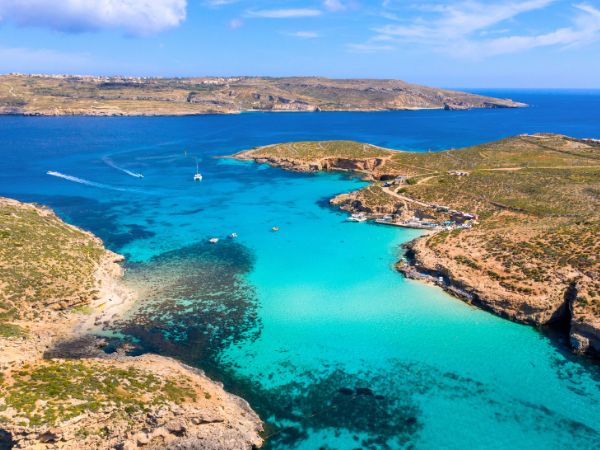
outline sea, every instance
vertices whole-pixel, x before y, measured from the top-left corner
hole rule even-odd
[[[251,404],[265,422],[266,449],[600,449],[600,364],[569,352],[567,335],[514,323],[470,306],[435,287],[403,278],[393,267],[403,252],[402,244],[420,236],[420,231],[347,221],[347,214],[328,205],[330,197],[366,186],[364,181],[349,174],[301,174],[220,157],[259,145],[302,140],[352,139],[395,149],[426,152],[473,145],[523,133],[550,132],[585,138],[600,138],[600,90],[497,90],[476,92],[521,101],[531,106],[519,109],[435,110],[386,112],[258,113],[180,117],[0,117],[0,195],[51,206],[62,219],[97,234],[109,248],[126,257],[124,282],[140,294],[135,307],[104,332],[111,343],[133,342],[134,354],[153,352],[173,357],[200,369]],[[193,182],[197,162],[204,180]]]

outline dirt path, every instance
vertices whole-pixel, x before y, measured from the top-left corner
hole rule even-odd
[[[382,187],[382,190],[388,194],[393,196],[401,200],[409,202],[425,207],[429,208],[432,206],[431,205],[418,201],[397,193],[390,189],[386,187]]]
[[[570,165],[566,166],[544,166],[522,167],[505,167],[501,168],[481,169],[479,170],[486,171],[517,171],[527,169],[583,169],[596,168],[600,168],[600,165]]]
[[[425,182],[433,178],[435,178],[439,176],[440,175],[433,175],[426,177],[419,180],[418,180],[416,184],[420,184]]]

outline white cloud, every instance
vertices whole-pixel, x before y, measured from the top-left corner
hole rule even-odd
[[[304,39],[312,39],[320,37],[320,36],[317,32],[311,31],[296,31],[298,32],[288,33],[289,37],[290,36],[296,37]]]
[[[394,50],[394,47],[390,45],[382,45],[366,43],[367,44],[347,44],[347,49],[352,52],[361,53],[370,53],[385,52]]]
[[[390,24],[374,29],[378,33],[371,41],[386,41],[415,44],[428,47],[454,56],[476,58],[518,52],[538,47],[579,45],[593,41],[600,37],[600,11],[589,4],[574,5],[578,12],[571,26],[529,35],[511,35],[492,38],[494,34],[508,34],[509,29],[497,30],[495,26],[526,12],[543,9],[556,0],[527,0],[519,3],[512,1],[493,4],[467,1],[452,5],[422,5],[419,10],[436,15],[426,20],[421,17],[412,19],[401,24]]]
[[[469,56],[495,55],[518,52],[535,48],[552,46],[571,47],[583,45],[600,39],[600,10],[586,4],[574,5],[582,14],[576,17],[572,27],[563,27],[547,33],[532,35],[515,35],[465,44],[461,50],[464,55]]]
[[[278,9],[256,10],[247,12],[248,17],[259,18],[281,19],[292,18],[314,17],[322,14],[322,11],[317,9],[307,8],[294,8],[290,9]]]
[[[244,25],[244,22],[240,19],[233,19],[231,20],[230,20],[228,25],[230,29],[234,30],[240,28]]]
[[[179,25],[186,17],[187,0],[0,0],[0,20],[8,20],[23,26],[39,26],[69,32],[94,31],[104,29],[118,29],[132,35],[147,35],[156,33]]]
[[[236,3],[240,0],[205,0],[204,4],[210,7],[219,7],[229,5],[235,3]]]
[[[324,8],[328,10],[329,11],[335,12],[342,11],[348,8],[346,6],[342,1],[338,0],[324,0],[323,3]]]
[[[485,29],[523,13],[543,8],[556,0],[527,0],[522,2],[506,2],[493,4],[468,1],[450,5],[424,5],[419,8],[425,12],[438,14],[438,18],[431,19],[416,18],[405,25],[389,25],[376,29],[379,33],[412,40],[427,41],[433,42],[467,36],[477,31]]]

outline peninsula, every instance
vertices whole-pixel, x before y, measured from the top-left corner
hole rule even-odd
[[[411,84],[398,80],[354,79],[332,79],[317,77],[294,77],[282,78],[260,77],[225,77],[169,78],[112,77],[63,75],[33,75],[9,74],[0,76],[0,114],[56,116],[72,115],[107,116],[149,116],[170,115],[227,114],[255,111],[370,111],[436,109],[458,110],[476,108],[510,108],[527,106],[515,101]]]
[[[352,213],[353,221],[374,220],[382,224],[426,229],[425,234],[407,245],[405,254],[396,267],[409,277],[435,283],[459,298],[508,319],[536,326],[557,325],[569,330],[573,351],[600,355],[600,141],[550,134],[517,136],[477,146],[430,153],[398,151],[351,141],[299,142],[270,145],[240,152],[234,158],[265,163],[288,170],[303,172],[339,170],[359,173],[372,182],[368,187],[333,198],[330,202]]]
[[[135,297],[119,283],[121,257],[105,249],[101,241],[91,234],[62,222],[50,209],[0,197],[0,398],[0,448],[96,449],[173,448],[249,449],[261,446],[262,422],[245,401],[224,391],[221,385],[210,380],[200,371],[184,365],[172,359],[150,354],[137,357],[126,356],[124,349],[108,354],[101,350],[102,341],[93,336],[94,325],[101,325],[129,306]]]

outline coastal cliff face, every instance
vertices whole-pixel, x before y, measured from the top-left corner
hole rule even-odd
[[[491,236],[476,236],[477,229],[469,234],[469,241],[447,237],[443,241],[440,237],[428,236],[411,243],[406,247],[409,251],[409,261],[397,264],[399,269],[410,277],[419,279],[422,275],[430,275],[433,282],[466,301],[503,317],[520,322],[539,326],[562,320],[568,313],[568,306],[566,297],[571,281],[568,273],[552,272],[546,275],[552,282],[528,280],[518,292],[518,286],[504,282],[501,265],[489,263],[485,267],[485,271],[497,273],[497,276],[481,276],[480,258],[475,252],[485,252],[477,245]]]
[[[49,115],[86,115],[101,116],[124,115],[166,115],[227,114],[248,111],[372,111],[418,109],[437,109],[458,110],[476,108],[509,108],[527,106],[508,99],[499,99],[473,94],[414,85],[399,80],[333,79],[310,77],[268,78],[260,77],[186,78],[103,77],[59,75],[54,76],[9,74],[0,76],[0,114]]]
[[[589,139],[576,139],[558,135],[541,134],[519,136],[469,148],[432,153],[420,153],[396,151],[345,141],[291,143],[257,148],[234,155],[240,159],[252,159],[287,169],[311,172],[317,170],[355,170],[374,181],[369,187],[333,198],[331,203],[353,213],[361,213],[389,224],[431,229],[428,233],[407,246],[407,257],[398,263],[398,269],[409,277],[436,284],[459,298],[508,319],[537,326],[552,325],[566,327],[570,333],[572,349],[577,352],[600,355],[600,201],[600,142]]]
[[[1,391],[5,409],[0,414],[4,421],[1,428],[10,435],[10,441],[19,448],[45,448],[77,450],[84,448],[103,449],[130,449],[201,448],[221,450],[258,448],[262,442],[258,434],[261,429],[260,420],[245,401],[228,393],[201,373],[176,361],[154,355],[131,357],[114,355],[100,358],[39,360],[5,372]]]
[[[158,355],[125,356],[123,349],[109,355],[101,350],[105,343],[91,334],[95,328],[128,309],[135,299],[134,293],[128,291],[118,282],[123,270],[118,264],[122,258],[104,248],[101,241],[89,233],[64,223],[48,208],[0,198],[0,380],[0,446],[27,448],[79,449],[84,448],[106,449],[163,448],[252,449],[261,445],[262,422],[245,401],[224,391],[221,385],[208,379],[202,372]]]
[[[383,166],[392,155],[391,151],[376,146],[349,141],[332,141],[324,145],[319,142],[299,142],[269,145],[255,148],[250,151],[242,151],[230,157],[240,160],[250,160],[262,164],[266,164],[286,170],[298,172],[309,172],[328,171],[332,170],[358,172],[369,178],[376,169]]]

